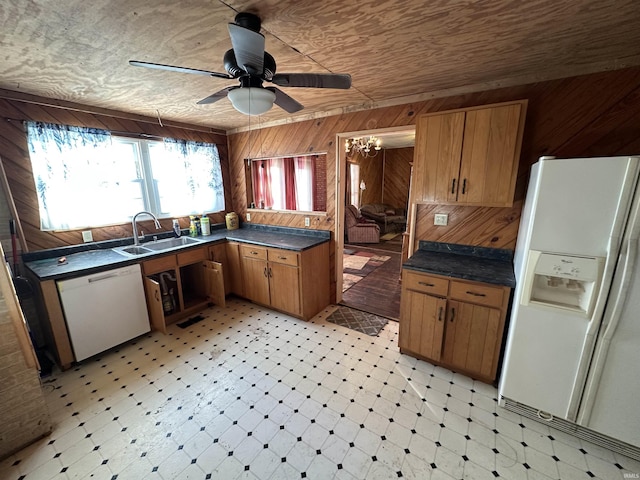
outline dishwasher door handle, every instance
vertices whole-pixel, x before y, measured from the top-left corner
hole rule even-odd
[[[90,277],[88,280],[89,283],[99,282],[100,281],[106,280],[112,278],[116,278],[119,276],[118,273],[111,273],[100,276],[94,277]]]

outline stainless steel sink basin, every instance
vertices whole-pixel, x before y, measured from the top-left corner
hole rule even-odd
[[[117,247],[112,249],[112,250],[125,256],[135,256],[157,252],[194,244],[201,243],[200,240],[188,237],[182,237],[178,238],[171,238],[149,242],[139,246],[131,245],[123,247]]]
[[[127,246],[125,247],[118,247],[113,249],[114,252],[120,253],[126,256],[135,256],[150,253],[153,251],[144,247],[138,246]]]
[[[172,238],[154,241],[153,242],[145,243],[143,247],[152,251],[161,251],[167,249],[183,246],[199,243],[201,242],[193,238],[187,237],[182,237],[178,238]]]

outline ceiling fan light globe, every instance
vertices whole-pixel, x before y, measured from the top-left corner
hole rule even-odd
[[[237,88],[228,92],[228,97],[235,109],[240,112],[247,115],[259,115],[264,113],[271,109],[275,100],[276,96],[272,91],[262,88],[249,87],[245,88]]]

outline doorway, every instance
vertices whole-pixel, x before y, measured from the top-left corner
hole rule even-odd
[[[338,200],[336,209],[337,221],[336,237],[339,241],[336,255],[337,289],[336,296],[338,303],[394,320],[398,320],[400,308],[400,280],[403,234],[406,228],[411,168],[415,138],[415,126],[339,134],[338,139],[337,186]],[[346,154],[345,140],[360,137],[366,139],[373,135],[380,140],[381,149],[376,155]],[[346,210],[351,210],[358,218],[358,222],[377,225],[378,233],[375,237],[368,233],[366,241],[347,233],[347,222],[353,224],[352,214]]]

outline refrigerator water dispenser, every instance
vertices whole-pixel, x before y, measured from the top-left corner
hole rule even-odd
[[[527,265],[527,273],[521,301],[523,305],[536,305],[553,308],[559,308],[575,312],[589,317],[591,313],[599,288],[600,280],[605,259],[600,257],[586,257],[535,251],[531,250],[529,254]]]

